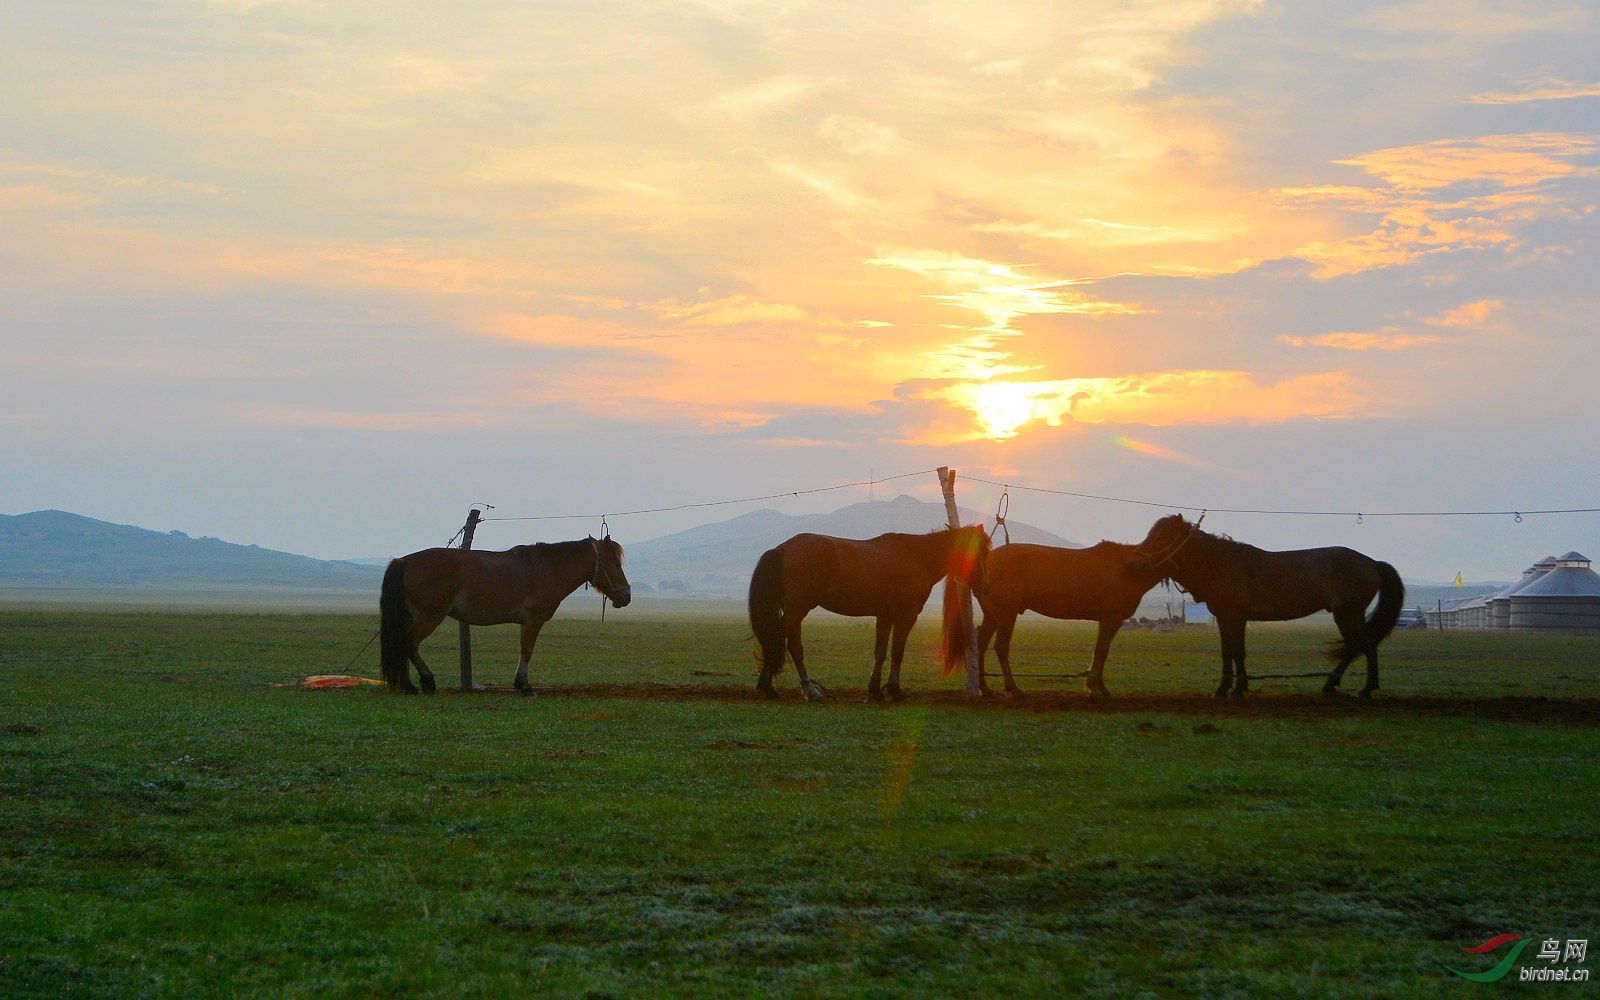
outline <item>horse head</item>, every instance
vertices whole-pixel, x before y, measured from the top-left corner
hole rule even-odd
[[[1170,571],[1172,558],[1192,539],[1199,529],[1199,521],[1191,524],[1180,514],[1173,514],[1160,518],[1155,522],[1144,540],[1135,547],[1135,555],[1128,562],[1128,570],[1138,576],[1157,574],[1164,575]]]
[[[599,540],[589,537],[595,556],[595,569],[590,584],[617,608],[623,608],[631,602],[631,588],[622,567],[624,556],[623,548],[608,535]]]

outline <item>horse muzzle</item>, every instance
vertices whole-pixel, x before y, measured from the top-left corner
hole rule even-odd
[[[627,606],[631,601],[631,587],[624,586],[616,589],[607,595],[612,605],[619,609]]]

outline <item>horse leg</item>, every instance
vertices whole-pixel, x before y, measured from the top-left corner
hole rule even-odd
[[[1103,671],[1111,643],[1123,623],[1120,618],[1102,619],[1098,624],[1097,637],[1091,667],[1086,678],[1086,687],[1092,700],[1108,699],[1110,695],[1103,682]]]
[[[1327,697],[1336,696],[1346,669],[1365,645],[1363,609],[1357,609],[1353,615],[1347,607],[1335,612],[1335,621],[1341,635],[1342,643],[1336,665],[1330,673],[1323,687],[1322,694]]]
[[[1001,619],[997,624],[995,643],[996,654],[1000,664],[1003,677],[1004,688],[1011,698],[1024,698],[1024,693],[1015,682],[1012,672],[1009,656],[1017,615],[1010,615]]]
[[[986,608],[978,633],[978,645],[980,688],[981,697],[992,697],[992,692],[987,683],[986,668],[985,661],[989,645],[997,631],[993,621],[994,617]]]
[[[817,702],[822,701],[822,695],[808,676],[804,661],[804,655],[801,640],[801,627],[804,615],[785,614],[785,628],[787,635],[787,648],[801,682],[801,688],[808,701]]]
[[[883,690],[890,700],[896,702],[903,701],[905,697],[899,683],[900,672],[909,633],[916,620],[916,614],[893,618],[893,629],[891,655],[891,665],[889,681]]]
[[[1363,609],[1357,608],[1351,617],[1354,642],[1347,640],[1343,663],[1352,662],[1357,654],[1364,652],[1367,664],[1367,681],[1358,695],[1362,698],[1370,698],[1373,691],[1377,690],[1379,686],[1377,643],[1372,637]],[[1343,665],[1339,671],[1342,676]]]
[[[436,690],[436,683],[433,673],[422,657],[418,647],[413,646],[408,655],[409,662],[417,668],[421,684],[421,692],[429,694],[434,694]],[[407,693],[417,693],[417,688],[408,684]]]
[[[1362,698],[1370,698],[1373,691],[1377,690],[1379,686],[1377,644],[1369,639],[1366,651],[1367,667],[1368,671],[1366,684],[1358,695]]]
[[[1213,697],[1220,699],[1227,697],[1233,685],[1233,664],[1235,635],[1239,638],[1241,646],[1244,621],[1217,617],[1221,645],[1222,665],[1221,682]]]
[[[1243,698],[1248,690],[1248,677],[1246,669],[1246,622],[1240,620],[1234,650],[1234,658],[1236,674],[1232,697],[1237,698]]]
[[[516,689],[526,696],[533,696],[534,692],[527,678],[528,664],[538,636],[548,617],[530,614],[524,617],[521,630],[521,644],[519,660],[513,683]]]
[[[428,619],[418,618],[411,627],[410,644],[408,655],[409,662],[416,667],[419,675],[422,692],[428,694],[436,693],[436,683],[434,675],[420,654],[420,643],[442,623],[443,616],[434,618]],[[407,693],[415,693],[416,688],[410,686],[408,678]]]
[[[893,624],[892,618],[881,616],[876,619],[876,629],[874,649],[874,664],[867,691],[867,697],[869,701],[881,702],[884,698],[881,686],[883,664],[886,658]]]

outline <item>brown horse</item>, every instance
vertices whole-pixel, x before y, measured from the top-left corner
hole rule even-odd
[[[990,545],[981,525],[921,534],[888,533],[869,540],[854,540],[809,533],[798,534],[760,556],[749,589],[749,615],[762,666],[757,687],[772,698],[778,697],[771,680],[783,666],[786,649],[795,666],[806,698],[817,702],[822,696],[807,674],[800,630],[805,616],[818,606],[840,615],[876,618],[874,665],[867,691],[870,700],[902,700],[899,677],[908,635],[936,583],[942,576],[981,591],[984,559]],[[944,623],[947,633],[955,616],[954,588],[947,588]],[[880,687],[883,665],[893,635],[889,684]]]
[[[985,614],[978,635],[980,661],[993,638],[1007,692],[1016,698],[1022,695],[1011,674],[1010,644],[1018,615],[1027,610],[1053,618],[1097,621],[1098,629],[1091,667],[1086,677],[1086,687],[1092,699],[1110,697],[1103,681],[1103,670],[1111,642],[1124,622],[1135,612],[1142,597],[1163,575],[1149,566],[1138,572],[1129,566],[1137,551],[1133,546],[1104,541],[1088,549],[1075,549],[1016,543],[994,549],[987,559],[988,588],[979,600]],[[957,643],[947,656],[955,658],[963,645]],[[985,680],[981,687],[986,696],[990,691]]]
[[[436,690],[434,675],[420,655],[419,644],[449,616],[470,625],[521,624],[521,654],[513,684],[528,694],[527,667],[538,634],[567,595],[588,583],[620,609],[631,601],[631,589],[622,569],[623,549],[608,536],[604,538],[518,546],[502,552],[433,547],[390,561],[380,595],[382,675],[392,691],[416,692],[406,662],[416,665],[425,694]]]
[[[1369,697],[1379,686],[1377,646],[1393,629],[1404,601],[1404,585],[1395,567],[1342,546],[1288,551],[1269,551],[1205,532],[1176,513],[1156,521],[1134,559],[1135,568],[1148,567],[1168,577],[1209,608],[1218,622],[1223,660],[1222,680],[1215,697],[1242,696],[1249,689],[1245,665],[1245,622],[1298,619],[1322,610],[1332,611],[1342,638],[1332,643],[1326,657],[1336,664],[1323,687],[1324,695],[1335,696],[1345,670],[1358,655],[1366,655],[1367,679],[1360,697]],[[1365,612],[1375,595],[1379,600],[1369,619]]]

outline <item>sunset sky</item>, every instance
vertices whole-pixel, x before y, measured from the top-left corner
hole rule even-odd
[[[475,500],[509,517],[614,511],[815,488],[949,465],[966,477],[1198,507],[1387,511],[1600,507],[1600,5],[1463,0],[1386,3],[1145,2],[813,3],[798,0],[405,4],[292,0],[8,1],[0,6],[0,513],[48,508],[332,558],[390,555],[445,542]],[[1395,563],[1408,578],[1512,579],[1532,559],[1577,548],[1600,559],[1600,516],[1357,520],[1212,514],[1207,526],[1271,548],[1344,543]],[[1014,491],[1011,515],[1077,540],[1137,540],[1163,509]],[[734,506],[612,520],[623,544],[753,509]],[[599,524],[580,520],[488,525],[481,546],[580,536]],[[867,498],[857,489],[760,504],[799,514]],[[1000,490],[965,483],[962,503],[990,510]],[[875,489],[937,496],[931,474]]]

